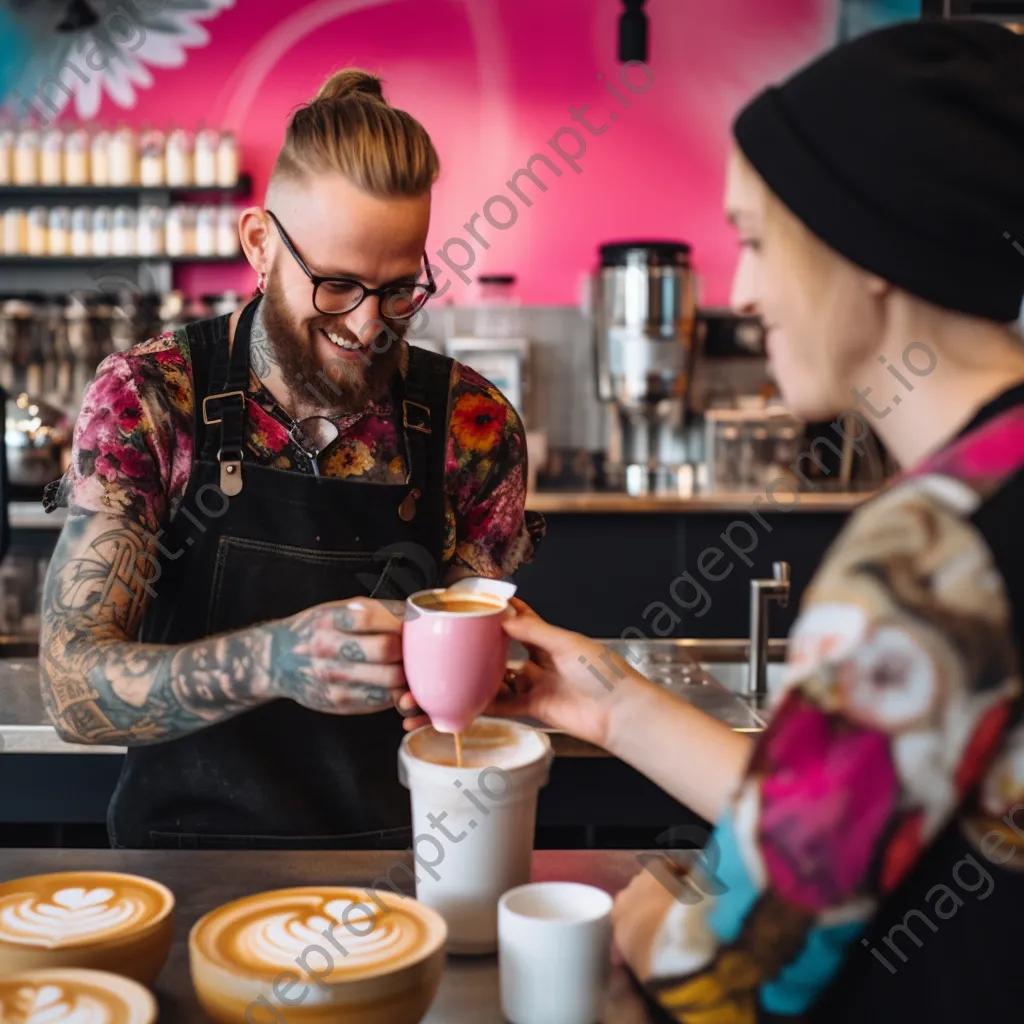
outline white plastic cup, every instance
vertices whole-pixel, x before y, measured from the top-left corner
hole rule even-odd
[[[504,1016],[513,1024],[597,1024],[601,1017],[610,971],[612,897],[602,889],[572,882],[545,882],[525,885],[504,894],[499,901],[499,958],[501,1003]]]
[[[495,953],[498,945],[498,901],[505,892],[531,881],[538,791],[548,781],[553,753],[547,734],[507,720],[480,718],[474,727],[496,723],[510,728],[516,739],[514,753],[495,755],[491,763],[460,768],[425,761],[409,752],[418,735],[434,731],[429,725],[405,737],[399,751],[399,773],[402,784],[410,790],[414,839],[415,898],[442,914],[447,924],[449,953],[475,955]]]

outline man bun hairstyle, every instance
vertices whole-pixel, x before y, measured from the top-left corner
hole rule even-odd
[[[392,107],[384,97],[381,78],[358,68],[345,68],[330,75],[310,102],[298,109],[289,121],[284,142],[272,172],[271,180],[283,178],[300,181],[313,174],[338,173],[365,192],[376,197],[417,196],[429,191],[439,175],[439,158],[425,127],[405,111]]]

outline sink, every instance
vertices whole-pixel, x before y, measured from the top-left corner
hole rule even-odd
[[[701,664],[701,669],[713,677],[718,683],[737,694],[746,695],[748,691],[748,666],[746,662],[711,662]],[[781,687],[785,664],[778,662],[769,662],[766,667],[768,694],[774,694]]]

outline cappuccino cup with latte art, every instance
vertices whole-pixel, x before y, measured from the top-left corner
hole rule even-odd
[[[306,1024],[416,1024],[425,1016],[436,993],[443,969],[447,929],[441,916],[411,898],[384,891],[337,887],[312,887],[271,891],[240,899],[212,911],[197,922],[189,937],[191,975],[199,1001],[210,1018],[223,1024],[243,1024],[257,1020],[284,1020]]]
[[[27,972],[0,979],[0,1023],[5,1024],[154,1024],[159,1011],[154,997],[138,983],[108,972],[76,969],[57,969]]]
[[[88,871],[59,873],[27,877],[0,884],[0,976],[34,970],[68,967],[113,971],[147,985],[152,984],[166,960],[172,938],[174,896],[165,886],[145,878],[117,873]]]

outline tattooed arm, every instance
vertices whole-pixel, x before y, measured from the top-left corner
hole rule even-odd
[[[406,685],[401,664],[400,622],[375,601],[359,600],[320,605],[287,619],[182,645],[143,644],[136,640],[157,574],[157,538],[142,527],[103,513],[70,515],[57,544],[44,587],[40,657],[42,695],[49,715],[62,738],[73,743],[139,745],[177,738],[276,698],[286,697],[314,710],[336,714],[369,713],[394,704]]]

